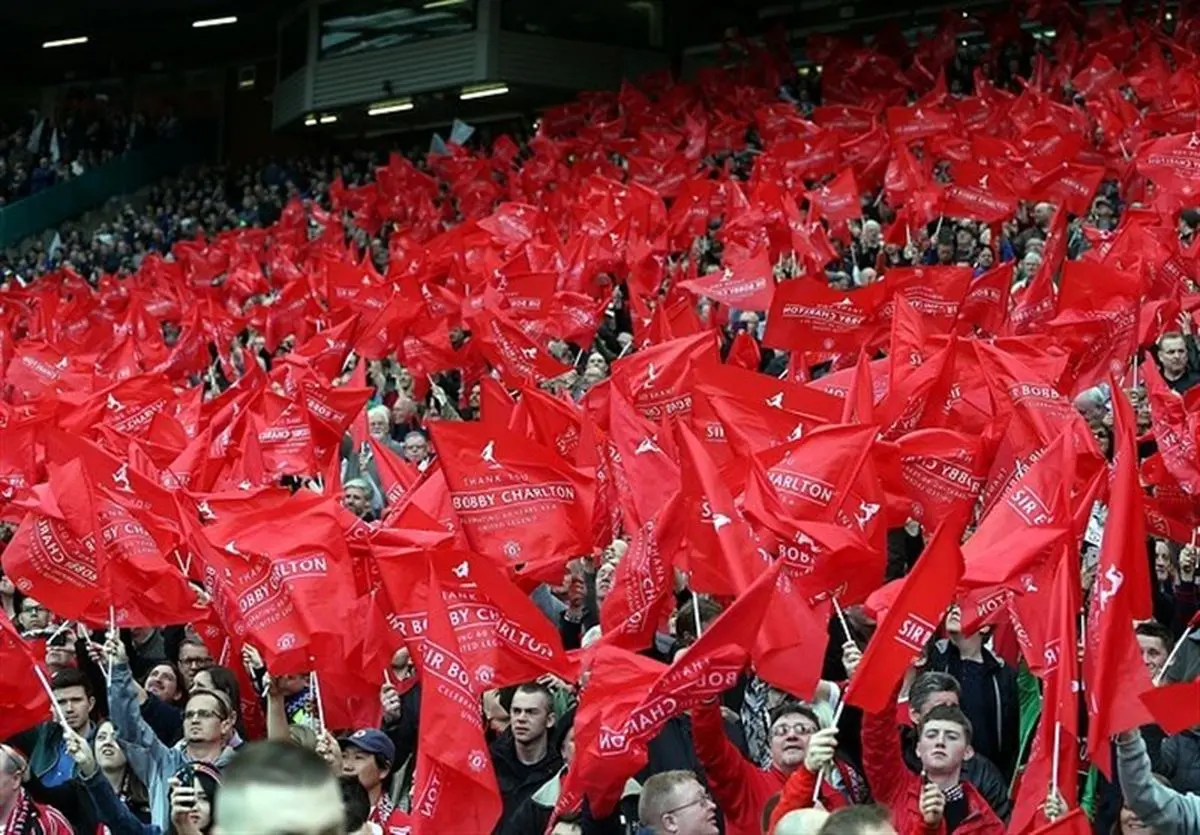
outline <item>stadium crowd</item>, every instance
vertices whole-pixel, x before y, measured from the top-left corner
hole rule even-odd
[[[822,69],[800,76],[780,44],[733,43],[743,61],[683,83],[660,73],[546,111],[531,137],[502,135],[424,155],[357,152],[200,171],[166,182],[93,235],[11,257],[0,303],[0,511],[6,542],[0,565],[0,835],[262,833],[769,835],[1200,833],[1200,504],[1197,306],[1200,16],[1136,20],[1061,4],[1035,12],[1057,37],[1033,39],[1013,9],[980,19],[951,15],[915,48],[889,29],[865,44],[814,35],[805,50]],[[959,44],[966,25],[987,31],[986,49]]]
[[[129,111],[104,96],[82,97],[72,94],[66,98],[50,119],[34,111],[0,124],[0,207],[42,191],[57,183],[71,179],[126,152],[140,148],[157,138],[175,136],[179,129],[178,120],[169,109],[154,117],[135,111]]]

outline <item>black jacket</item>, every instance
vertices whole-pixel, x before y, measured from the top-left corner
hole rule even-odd
[[[1015,669],[1005,664],[985,647],[982,651],[986,692],[985,698],[989,707],[982,716],[968,716],[974,724],[986,723],[987,735],[994,743],[994,750],[979,752],[990,758],[1006,779],[1010,779],[1015,770],[1019,754],[1019,702]],[[927,669],[948,673],[963,684],[963,662],[956,646],[949,640],[940,640],[931,647]]]
[[[503,822],[513,816],[521,805],[531,798],[534,793],[558,773],[563,768],[563,762],[557,750],[551,744],[541,761],[529,767],[518,760],[512,733],[509,729],[499,736],[490,747],[491,758],[503,804],[503,811],[495,832],[499,835],[502,831]]]
[[[503,820],[500,825],[500,835],[540,835],[546,831],[561,788],[561,780],[566,778],[561,774],[555,776],[519,806],[513,815]],[[637,821],[637,807],[640,789],[633,781],[628,781],[627,789],[618,805],[611,814],[603,818],[594,818],[585,803],[580,819],[582,835],[625,835]]]
[[[1178,792],[1185,793],[1200,794],[1200,728],[1193,728],[1166,738],[1163,742],[1160,751],[1160,773],[1169,779],[1172,787]]]

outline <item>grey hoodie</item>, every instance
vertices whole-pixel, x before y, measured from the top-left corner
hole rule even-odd
[[[1162,784],[1153,776],[1149,757],[1141,733],[1135,733],[1132,741],[1117,743],[1117,761],[1119,777],[1126,806],[1134,812],[1141,821],[1161,835],[1200,835],[1200,796],[1181,794]]]
[[[170,821],[168,781],[179,769],[192,760],[186,750],[186,742],[182,741],[172,748],[163,744],[141,715],[129,664],[114,664],[108,698],[111,719],[130,766],[147,787],[150,801],[152,824],[167,832]],[[227,745],[212,765],[218,768],[224,767],[234,756],[234,750]]]

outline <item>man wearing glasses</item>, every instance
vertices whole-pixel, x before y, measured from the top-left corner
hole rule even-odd
[[[110,638],[105,645],[105,654],[112,659],[112,677],[109,692],[110,717],[118,733],[118,739],[127,754],[129,765],[147,787],[150,801],[152,823],[166,831],[170,822],[169,781],[182,767],[191,762],[205,762],[222,769],[233,757],[234,751],[229,745],[236,718],[228,696],[221,691],[198,689],[191,691],[183,713],[184,744],[174,747],[165,746],[142,717],[124,645],[119,639]]]
[[[743,756],[727,737],[719,706],[713,705],[693,710],[692,717],[696,750],[718,805],[725,817],[726,835],[760,835],[763,810],[768,800],[782,790],[789,776],[804,764],[810,736],[820,729],[818,718],[810,707],[795,701],[786,701],[772,710],[770,716],[770,764],[762,769]],[[825,787],[825,791],[837,793],[837,788]]]
[[[638,815],[641,828],[638,835],[718,835],[717,816],[717,806],[712,797],[691,771],[676,770],[659,773],[649,778],[643,786],[638,806]]]

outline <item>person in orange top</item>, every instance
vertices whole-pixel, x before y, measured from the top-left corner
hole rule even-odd
[[[933,707],[922,716],[917,727],[916,752],[922,768],[921,775],[915,774],[906,767],[901,751],[895,697],[889,708],[880,713],[865,713],[862,726],[863,764],[875,801],[891,809],[898,835],[1004,835],[1005,825],[975,788],[961,778],[963,761],[972,757],[970,721],[959,708],[946,705]]]

